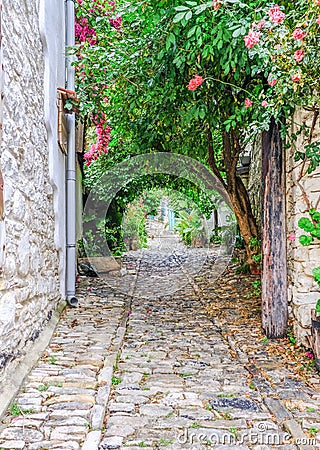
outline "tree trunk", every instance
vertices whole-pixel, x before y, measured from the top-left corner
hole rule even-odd
[[[219,179],[228,193],[239,227],[240,231],[245,243],[245,247],[247,255],[247,262],[251,264],[253,252],[250,246],[250,239],[259,237],[259,231],[252,210],[250,199],[247,191],[241,179],[237,174],[236,170],[239,157],[242,150],[239,141],[239,136],[234,132],[224,133],[223,140],[223,156],[226,175],[226,180],[222,177],[215,158],[212,135],[210,128],[207,128],[208,152],[208,160],[210,168]]]
[[[262,223],[263,227],[262,236],[262,263],[263,268],[262,277],[262,326],[268,338],[281,338],[285,336],[287,331],[288,311],[287,288],[286,234],[286,211],[285,204],[286,200],[285,179],[285,154],[279,132],[279,128],[272,119],[269,131],[263,133],[262,142],[262,170],[263,188]]]
[[[251,239],[259,237],[259,233],[255,218],[252,211],[250,200],[248,193],[240,177],[235,175],[235,189],[229,189],[229,186],[227,186],[227,191],[229,195],[234,211],[239,227],[240,231],[245,243],[245,247],[247,255],[247,263],[250,264],[252,263],[252,255],[256,252],[250,248],[250,243]]]

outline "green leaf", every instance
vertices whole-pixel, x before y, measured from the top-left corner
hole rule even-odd
[[[194,35],[198,27],[197,25],[196,25],[192,27],[187,34],[187,38],[189,38],[193,35]]]
[[[204,119],[206,115],[206,111],[204,109],[200,109],[199,112],[199,117],[200,119]]]
[[[199,5],[196,9],[195,7],[195,14],[198,15],[202,13],[203,11],[207,9],[207,5],[203,4]]]
[[[318,212],[314,209],[312,209],[309,211],[310,215],[314,221],[320,222],[320,212]]]
[[[173,19],[174,24],[175,23],[179,22],[185,18],[186,12],[181,12],[177,14],[176,14]]]
[[[235,38],[236,38],[242,34],[242,27],[238,28],[233,31],[232,37]]]
[[[192,16],[192,12],[193,11],[189,10],[185,17],[186,20],[190,20]]]
[[[166,43],[166,50],[168,51],[172,43],[173,47],[174,46],[176,42],[175,34],[171,33],[167,36]]]
[[[320,223],[317,223],[315,227],[315,230],[312,232],[311,233],[312,236],[317,238],[320,239]]]
[[[320,288],[320,267],[316,267],[318,268],[313,269],[313,271],[312,272],[315,280],[318,284]]]
[[[316,307],[316,312],[319,316],[320,314],[320,298],[317,302]]]
[[[310,245],[314,239],[310,236],[303,235],[299,237],[299,241],[301,245],[306,246]]]
[[[72,102],[70,101],[66,101],[64,105],[64,108],[68,110],[72,110],[73,106]]]
[[[314,225],[309,218],[301,218],[298,222],[299,229],[300,228],[304,230],[304,231],[309,232],[314,231]]]
[[[178,6],[174,8],[176,11],[189,11],[190,9],[191,8],[182,5],[180,6]]]

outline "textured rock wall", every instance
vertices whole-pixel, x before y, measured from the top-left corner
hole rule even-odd
[[[55,227],[53,205],[53,190],[49,180],[47,134],[44,121],[44,59],[39,30],[39,2],[35,0],[3,0],[3,11],[2,20],[5,75],[4,81],[3,130],[1,150],[1,165],[5,183],[5,210],[6,246],[3,273],[0,278],[0,380],[3,376],[8,363],[24,352],[26,343],[35,339],[57,305],[60,298],[58,273],[59,259],[54,240]]]
[[[305,233],[298,226],[298,220],[302,217],[309,217],[308,212],[310,206],[314,207],[318,205],[318,211],[320,207],[319,201],[320,197],[320,167],[310,175],[306,174],[306,167],[303,168],[301,162],[294,162],[294,150],[292,149],[288,151],[287,164],[287,198],[288,234],[293,240],[288,239],[288,273],[290,310],[294,317],[294,326],[295,334],[300,342],[308,344],[307,336],[310,332],[310,325],[311,321],[310,310],[315,307],[316,302],[320,297],[320,292],[319,288],[313,279],[312,270],[316,267],[320,266],[320,246],[319,242],[311,245],[310,247],[304,247],[300,244],[298,239],[300,235]],[[294,122],[300,124],[305,123],[312,124],[313,114],[304,111],[298,111]],[[320,135],[319,118],[312,138],[315,140],[320,140]],[[308,140],[302,135],[298,137],[297,148],[302,148]],[[292,132],[297,132],[297,124],[292,128]],[[305,175],[300,179],[302,170]]]

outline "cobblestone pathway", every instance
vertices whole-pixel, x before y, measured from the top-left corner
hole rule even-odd
[[[244,341],[250,339],[250,334],[239,330],[241,348],[223,332],[219,320],[211,320],[205,311],[203,301],[210,296],[210,280],[191,276],[193,264],[199,258],[190,257],[178,246],[169,253],[158,245],[149,252],[145,250],[129,254],[124,262],[122,276],[112,278],[113,289],[102,279],[82,279],[79,289],[80,306],[64,313],[48,348],[36,367],[31,371],[2,424],[0,436],[0,449],[80,449],[84,450],[111,449],[208,449],[245,449],[266,450],[271,448],[312,450],[320,447],[320,416],[319,411],[320,391],[294,379],[289,371],[274,371],[272,383],[253,367],[245,350]],[[287,409],[285,400],[298,400],[306,406],[302,411]],[[180,287],[174,294],[166,295],[166,281],[168,277]],[[210,252],[203,273],[214,270],[214,257]],[[272,365],[265,354],[255,356]]]

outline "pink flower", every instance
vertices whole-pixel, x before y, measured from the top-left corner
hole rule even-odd
[[[294,232],[291,232],[288,237],[289,240],[293,242],[295,240],[296,236]]]
[[[258,30],[260,30],[264,28],[266,22],[263,18],[257,25]]]
[[[273,78],[275,79],[270,79],[269,78],[268,83],[271,87],[275,86],[276,82],[277,84],[277,79]]]
[[[261,33],[255,31],[251,29],[248,34],[248,35],[244,37],[245,46],[249,49],[250,49],[259,42],[261,34]]]
[[[295,82],[299,82],[301,79],[299,75],[298,74],[294,74],[291,78],[292,81]]]
[[[306,35],[306,33],[300,28],[296,28],[294,32],[293,33],[293,38],[296,40],[302,40]]]
[[[193,91],[204,82],[204,80],[201,76],[197,75],[195,75],[193,79],[190,80],[188,86],[188,90],[192,90]]]
[[[319,15],[316,21],[316,24],[319,25],[320,25],[320,15]]]
[[[303,50],[301,49],[297,50],[294,54],[294,58],[297,62],[301,62],[304,59],[305,55]]]
[[[220,9],[221,5],[221,3],[217,0],[213,0],[212,5],[213,3],[214,10],[216,10],[216,11]]]
[[[268,103],[265,99],[263,102],[262,100],[261,106],[266,107],[268,106]]]
[[[285,17],[285,14],[281,11],[280,10],[279,6],[276,4],[274,7],[269,10],[269,15],[271,22],[281,24],[283,21]]]
[[[109,19],[109,22],[111,26],[117,30],[121,30],[120,29],[122,25],[122,17],[120,16],[116,18],[113,18]]]
[[[248,98],[246,98],[244,103],[245,103],[246,108],[248,108],[252,106],[253,102]]]
[[[314,354],[311,352],[307,352],[305,353],[306,357],[307,357],[311,359],[315,358],[314,357]]]

